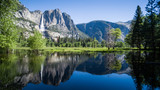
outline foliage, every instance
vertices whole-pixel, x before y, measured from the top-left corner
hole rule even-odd
[[[38,31],[34,31],[34,36],[30,36],[28,40],[29,46],[31,49],[37,50],[42,48],[45,47],[45,39],[43,39],[42,34]]]
[[[41,66],[44,62],[45,58],[45,56],[41,55],[35,55],[33,54],[29,56],[29,68],[32,72],[36,73],[40,72],[41,68]]]
[[[117,59],[113,65],[111,65],[111,69],[114,70],[119,71],[122,67],[122,65],[120,61],[118,60]]]
[[[18,4],[18,0],[1,0],[0,3],[0,43],[1,41],[0,45],[0,49],[1,48],[8,50],[14,48],[16,45],[17,34],[16,27],[14,23],[15,19],[14,17],[14,13],[16,12]]]
[[[111,31],[111,35],[114,37],[114,41],[118,41],[116,40],[121,38],[122,31],[121,33],[121,30],[118,28],[114,29],[109,30]]]
[[[147,13],[146,16],[143,17],[142,12],[140,7],[138,5],[134,19],[132,20],[131,29],[130,33],[126,36],[125,41],[128,44],[133,47],[135,46],[139,48],[140,50],[141,46],[144,46],[144,49],[152,49],[154,50],[158,48],[160,43],[160,6],[160,1],[158,2],[155,0],[148,0],[148,5],[147,3],[146,9]],[[157,13],[158,11],[159,13]]]
[[[125,43],[127,44],[131,46],[132,46],[132,39],[131,41],[132,36],[132,32],[130,32],[127,36],[126,34]]]
[[[136,14],[135,15],[133,21],[132,19],[131,30],[131,41],[132,39],[131,46],[135,47],[133,46],[135,46],[139,48],[142,48],[140,46],[142,42],[142,31],[143,23],[142,16],[143,18],[142,12],[140,6],[137,6]]]
[[[118,42],[116,42],[115,47],[125,47],[125,46],[124,42],[120,41]]]
[[[156,18],[157,14],[156,16],[156,10],[157,4],[156,0],[148,0],[148,5],[147,3],[146,9],[148,17],[147,17],[149,22],[148,23],[148,29],[147,27],[148,34],[147,32],[148,36],[146,37],[149,37],[148,42],[149,42],[148,45],[150,48],[155,48],[153,49],[157,48],[155,46],[156,41],[155,43],[156,39],[155,37],[156,29],[155,27],[157,23]]]
[[[101,43],[102,48],[103,47],[106,47],[106,41],[104,39]]]
[[[14,81],[14,77],[18,75],[17,69],[18,67],[17,68],[17,63],[18,57],[14,54],[4,54],[6,55],[1,55],[0,58],[0,63],[1,61],[0,65],[0,69],[1,73],[0,74],[0,78],[1,82],[0,83],[4,85],[10,83]]]
[[[109,34],[112,34],[108,36],[110,37],[107,37],[111,39],[107,42],[109,45],[110,47],[111,45],[114,49],[115,45],[115,42],[116,44],[117,40],[121,38],[121,34],[122,34],[121,30],[118,28],[114,29],[111,29],[109,32]]]

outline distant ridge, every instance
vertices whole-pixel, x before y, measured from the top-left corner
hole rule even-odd
[[[76,25],[78,29],[89,36],[93,38],[95,37],[97,40],[101,42],[102,40],[106,40],[107,36],[108,38],[107,33],[108,31],[113,28],[120,28],[122,32],[122,37],[121,35],[123,41],[124,39],[124,37],[128,34],[129,30],[129,28],[125,25],[117,23],[113,23],[108,21],[100,20],[96,20],[92,21],[88,23],[78,24]]]

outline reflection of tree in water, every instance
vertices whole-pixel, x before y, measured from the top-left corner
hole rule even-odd
[[[18,56],[14,54],[10,54],[6,55],[7,54],[3,55],[0,55],[0,72],[1,70],[0,77],[0,87],[1,85],[0,89],[15,89],[15,90],[19,88],[19,89],[23,88],[21,87],[27,83],[25,83],[26,81],[30,82],[30,79],[28,79],[32,77],[27,77],[30,76],[35,75],[34,81],[36,79],[39,74],[33,74],[32,72],[36,73],[40,70],[39,65],[40,67],[39,63],[40,65],[44,60],[43,56],[36,55],[28,56],[31,58],[27,58],[29,57],[25,54],[22,54]],[[27,78],[25,78],[26,76]],[[16,85],[15,83],[16,81]]]
[[[17,61],[17,56],[14,54],[10,54],[8,55],[1,55],[0,58],[0,63],[1,61],[0,66],[0,84],[2,85],[13,82],[13,78],[17,75],[18,75],[18,72],[16,71],[18,67],[17,66],[16,64],[18,60]]]
[[[121,60],[118,60],[118,58],[124,55],[118,55],[117,53],[117,55],[114,53],[107,53],[105,54],[97,54],[99,55],[95,58],[93,57],[88,60],[85,62],[79,65],[76,70],[86,72],[93,74],[99,75],[103,75],[111,73],[117,73],[117,71],[121,72],[122,71],[126,71],[126,70],[128,67],[125,62],[120,62],[123,61],[124,58],[121,58]]]
[[[56,53],[52,54],[41,55],[31,54],[23,54],[15,56],[10,55],[11,58],[12,56],[12,60],[11,60],[5,56],[4,56],[7,60],[1,60],[0,67],[5,68],[7,68],[8,63],[10,67],[8,70],[4,71],[2,70],[3,73],[1,75],[0,80],[1,85],[3,86],[0,89],[5,87],[6,85],[6,88],[11,87],[16,87],[20,89],[27,85],[29,83],[38,84],[42,82],[45,84],[50,85],[58,85],[62,82],[64,82],[68,80],[72,75],[75,69],[76,70],[85,71],[94,74],[102,75],[104,74],[115,73],[119,72],[117,70],[121,71],[125,71],[128,66],[123,67],[125,66],[123,65],[127,65],[118,58],[122,56],[122,55],[117,56],[119,55],[112,53],[99,54],[95,53],[89,54],[77,54],[69,53],[71,54],[63,53]],[[4,78],[6,74],[10,75],[10,77],[5,77],[8,78],[13,81],[11,82],[3,80],[3,76]],[[8,62],[4,62],[8,60],[9,61],[12,61],[13,63]],[[5,81],[5,83],[1,83],[3,81]],[[124,57],[120,58],[123,59],[123,58]],[[9,72],[11,73],[6,73]]]
[[[33,54],[29,56],[29,70],[30,68],[31,72],[36,73],[40,72],[41,68],[41,66],[44,62],[46,57],[42,55],[35,55]]]
[[[109,53],[106,55],[106,59],[103,60],[105,60],[105,64],[106,68],[110,68],[108,69],[113,70],[119,71],[122,67],[122,64],[120,60],[118,60],[118,58],[116,54],[114,53]],[[123,57],[122,59],[124,59]]]
[[[159,57],[160,53],[158,52],[142,52],[139,51],[135,52],[131,52],[126,55],[126,58],[132,69],[133,70],[131,74],[132,74],[132,75],[135,80],[136,86],[137,84],[137,89],[140,90],[143,88],[143,85],[147,85],[148,90],[149,89],[153,89],[159,87],[160,87],[160,68],[159,64],[160,66],[159,60],[160,62],[160,55]]]
[[[115,62],[111,65],[111,69],[114,70],[120,71],[118,70],[120,70],[122,66],[120,61],[119,60],[115,60]]]

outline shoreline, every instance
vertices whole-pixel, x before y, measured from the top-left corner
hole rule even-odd
[[[109,49],[106,47],[102,48],[104,47],[98,48],[99,47],[95,48],[83,47],[46,47],[38,50],[42,51],[46,51],[57,52],[110,52],[114,51],[112,52],[117,51],[125,51],[136,50],[140,50],[137,48],[127,48],[129,47],[125,48],[113,48],[115,49],[111,48]],[[13,49],[17,50],[33,50],[31,48],[27,47],[17,47]],[[141,49],[142,52],[144,49]],[[149,51],[148,49],[147,51]]]

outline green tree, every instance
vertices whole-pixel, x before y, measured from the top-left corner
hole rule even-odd
[[[149,23],[148,28],[149,26],[148,30],[147,34],[148,32],[148,37],[150,37],[149,42],[149,47],[155,49],[156,49],[155,44],[155,40],[156,42],[155,38],[155,34],[156,32],[155,27],[157,22],[156,21],[156,10],[157,4],[156,0],[148,0],[148,5],[147,3],[146,9],[149,21]]]
[[[139,48],[140,49],[141,48],[142,38],[142,33],[141,35],[143,25],[142,16],[143,18],[142,12],[140,6],[137,6],[137,9],[133,20],[132,21],[131,27],[132,35],[132,46],[135,46]]]
[[[45,39],[43,39],[42,34],[38,31],[34,31],[34,36],[30,36],[28,40],[29,44],[29,47],[32,49],[37,50],[42,48],[45,47]]]
[[[125,47],[125,46],[124,42],[120,41],[118,42],[116,42],[115,47]]]
[[[26,47],[28,43],[27,40],[23,34],[23,32],[20,32],[18,40],[18,45],[16,46],[22,47]]]
[[[101,43],[101,46],[104,47],[106,46],[106,41],[104,39]]]
[[[12,49],[16,46],[17,34],[16,27],[14,23],[15,19],[14,14],[16,11],[18,7],[18,3],[19,4],[18,0],[0,0],[0,43],[1,41],[0,45],[0,48],[7,50],[8,54],[11,49]]]
[[[121,38],[121,34],[122,34],[120,29],[118,28],[114,29],[112,29],[110,30],[113,41],[113,50],[115,46],[115,44],[117,41],[117,40]]]
[[[97,38],[94,38],[93,43],[92,43],[94,48],[97,47],[98,43],[99,42],[95,39]]]
[[[126,35],[125,42],[127,44],[130,46],[132,46],[132,32],[130,30],[129,34]]]
[[[157,4],[158,8],[158,13],[157,22],[156,31],[157,29],[156,36],[156,46],[159,47],[159,50],[160,48],[159,44],[160,46],[160,0]]]
[[[149,24],[149,20],[147,16],[146,16],[144,20],[142,32],[142,34],[143,40],[144,38],[142,45],[143,43],[144,49],[147,49],[147,47],[149,44],[150,42],[151,44],[151,39],[150,35],[149,31],[150,33]]]
[[[52,47],[52,39],[51,38],[47,39],[46,47],[47,46],[48,47]]]

